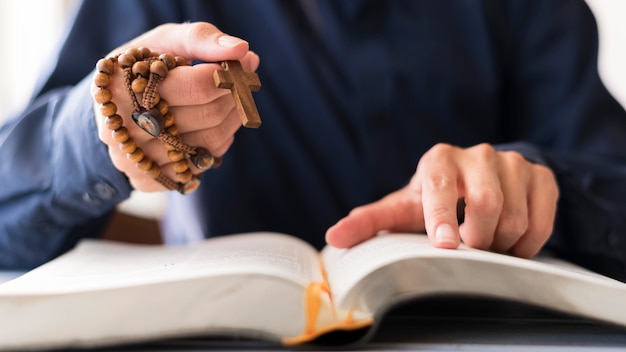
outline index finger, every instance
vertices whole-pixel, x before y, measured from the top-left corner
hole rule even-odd
[[[169,106],[197,106],[211,103],[222,96],[230,94],[230,90],[226,89],[217,88],[213,81],[213,72],[222,68],[217,64],[199,64],[192,66],[180,66],[169,71],[165,79],[159,85],[159,93],[162,98],[166,100]]]
[[[425,227],[430,240],[436,247],[456,249],[460,243],[460,239],[457,216],[457,205],[459,196],[458,183],[458,170],[453,161],[449,157],[435,151],[439,156],[423,159],[418,166],[417,179],[421,190]]]
[[[179,66],[174,69],[169,71],[165,79],[159,85],[159,94],[166,100],[170,106],[180,106],[201,105],[209,103],[225,95],[230,94],[230,90],[216,87],[213,77],[213,72],[224,69],[217,63],[203,63],[190,66]],[[246,55],[241,62],[246,72],[254,72],[259,66],[260,59],[255,53],[250,51]]]

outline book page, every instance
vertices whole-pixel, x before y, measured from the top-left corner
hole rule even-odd
[[[174,246],[148,245],[140,245],[93,240],[84,240],[75,249],[54,261],[0,286],[0,294],[42,294],[101,289],[141,285],[209,276],[225,276],[233,274],[252,274],[259,273],[281,277],[305,287],[312,281],[323,281],[319,261],[319,253],[305,242],[294,237],[273,233],[253,233],[212,238],[198,243]]]
[[[468,294],[510,299],[568,312],[626,324],[626,308],[621,302],[626,301],[626,284],[585,270],[565,262],[554,260],[530,260],[469,248],[463,245],[455,250],[434,248],[425,235],[407,234],[382,234],[350,249],[324,248],[322,255],[333,299],[338,309],[356,309],[373,313],[402,299],[433,294]],[[615,310],[616,306],[625,307]]]
[[[294,237],[273,233],[251,233],[212,238],[194,244],[174,246],[142,245],[96,240],[85,240],[74,249],[56,259],[13,280],[0,285],[0,350],[88,347],[184,336],[235,336],[279,342],[284,338],[302,335],[308,327],[304,294],[312,283],[324,281],[318,252],[307,243]],[[322,298],[318,298],[320,320],[332,321],[330,299],[324,307]]]
[[[0,271],[0,284],[7,282],[16,278],[24,274],[26,272],[22,271],[21,271],[1,270]]]

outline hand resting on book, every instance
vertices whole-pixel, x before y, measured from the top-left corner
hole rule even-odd
[[[341,248],[350,247],[372,237],[381,230],[420,232],[426,231],[432,244],[441,248],[457,248],[461,240],[470,247],[512,254],[521,257],[531,257],[538,253],[552,232],[559,192],[555,177],[550,169],[542,165],[532,163],[516,152],[495,150],[492,146],[484,144],[464,149],[444,144],[439,144],[430,149],[421,159],[413,178],[407,186],[377,201],[357,208],[327,231],[326,238],[330,245]],[[457,205],[459,198],[464,200],[464,218],[460,226],[457,216]]]

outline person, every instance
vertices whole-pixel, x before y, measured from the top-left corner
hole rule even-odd
[[[302,237],[319,248],[326,244],[348,248],[384,230],[426,232],[434,246],[455,249],[461,241],[469,246],[530,258],[543,248],[604,274],[626,281],[626,113],[602,85],[597,70],[597,35],[594,17],[583,0],[548,2],[536,0],[479,1],[279,0],[177,1],[114,0],[82,2],[56,58],[48,62],[49,73],[44,75],[28,108],[0,128],[0,254],[0,268],[29,268],[47,261],[72,247],[80,238],[100,235],[116,205],[134,190],[164,192],[166,187],[136,167],[117,145],[93,96],[95,65],[98,59],[140,47],[181,57],[195,64],[169,70],[157,91],[168,104],[183,141],[224,159],[220,168],[204,171],[190,168],[203,182],[195,193],[183,195],[170,191],[162,227],[165,243],[189,242],[205,237],[252,231],[279,231]],[[258,130],[242,128],[230,91],[216,88],[211,76],[224,60],[239,60],[247,71],[257,71],[263,87],[253,95],[263,122]],[[119,66],[110,76],[112,98],[137,145],[159,165],[164,175],[174,176],[173,166],[160,141],[143,132],[131,121],[132,105]]]

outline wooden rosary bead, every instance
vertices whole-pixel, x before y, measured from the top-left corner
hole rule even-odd
[[[107,87],[110,83],[110,75],[102,72],[97,72],[94,77],[94,83],[97,87],[102,88],[103,88]]]
[[[182,57],[178,56],[174,58],[176,59],[176,65],[179,66],[186,66],[187,64],[186,60]]]
[[[212,168],[214,168],[215,169],[220,167],[222,163],[223,159],[222,157],[214,157],[214,162]]]
[[[154,61],[150,66],[150,72],[157,75],[162,78],[166,76],[168,72],[168,70],[167,66],[164,62],[160,61]]]
[[[147,171],[151,169],[153,164],[152,160],[146,157],[145,156],[142,160],[137,163],[136,162],[136,167],[143,171]]]
[[[186,154],[181,151],[177,150],[171,150],[169,151],[168,152],[168,159],[173,162],[178,162],[184,159]]]
[[[176,66],[176,59],[174,56],[174,55],[167,53],[163,54],[162,53],[159,57],[159,60],[165,63],[168,70],[174,69]]]
[[[117,106],[112,102],[108,102],[101,105],[101,114],[107,117],[115,115],[117,112]]]
[[[127,141],[130,137],[130,133],[126,127],[120,127],[120,128],[112,132],[112,135],[115,141],[119,143],[123,143]]]
[[[166,151],[172,151],[177,150],[176,146],[174,146],[170,144],[163,142],[162,144]]]
[[[153,178],[154,178],[158,177],[161,173],[161,169],[160,166],[154,163],[153,163],[150,169],[148,171],[144,172],[149,176]]]
[[[173,124],[169,127],[165,129],[167,133],[168,133],[173,136],[178,136],[179,134],[179,130],[177,126]]]
[[[143,47],[138,48],[138,50],[142,53],[143,59],[146,59],[150,57],[154,56],[149,48]]]
[[[119,55],[117,59],[118,64],[121,68],[125,68],[132,67],[135,62],[137,61],[134,55],[124,53],[124,54]]]
[[[149,76],[150,70],[150,65],[148,62],[144,61],[139,61],[132,65],[132,73],[139,76],[146,78]]]
[[[136,148],[135,151],[126,154],[127,159],[132,162],[135,163],[137,163],[141,161],[145,156],[145,155],[142,149],[140,148]]]
[[[140,94],[144,92],[148,83],[147,79],[143,77],[136,77],[132,82],[131,87],[133,92],[139,94]]]
[[[156,106],[156,109],[160,112],[162,116],[166,116],[164,115],[168,114],[169,108],[167,101],[166,101],[163,99],[161,99]]]
[[[119,144],[119,147],[122,152],[128,154],[132,153],[137,149],[137,145],[135,140],[131,138],[130,137],[127,141]]]
[[[118,129],[123,126],[123,119],[120,115],[116,114],[109,116],[105,119],[105,124],[107,128],[108,129],[113,131]]]
[[[142,60],[144,58],[142,53],[139,49],[135,48],[130,48],[125,51],[125,54],[132,55],[137,61]]]
[[[172,167],[175,172],[178,173],[182,173],[188,170],[189,168],[189,166],[186,159],[184,159],[177,162],[173,163]]]
[[[190,169],[185,170],[187,171],[181,173],[177,173],[176,176],[177,181],[184,184],[188,182],[193,178],[193,174]]]
[[[103,73],[107,75],[111,75],[114,71],[114,62],[110,59],[106,59],[104,58],[97,61],[96,65],[96,69],[101,73]]]
[[[172,113],[170,112],[169,112],[164,115],[164,126],[166,129],[174,125],[174,117]]]
[[[95,92],[93,97],[96,102],[100,104],[102,104],[110,102],[112,98],[112,94],[110,90],[102,87]]]

